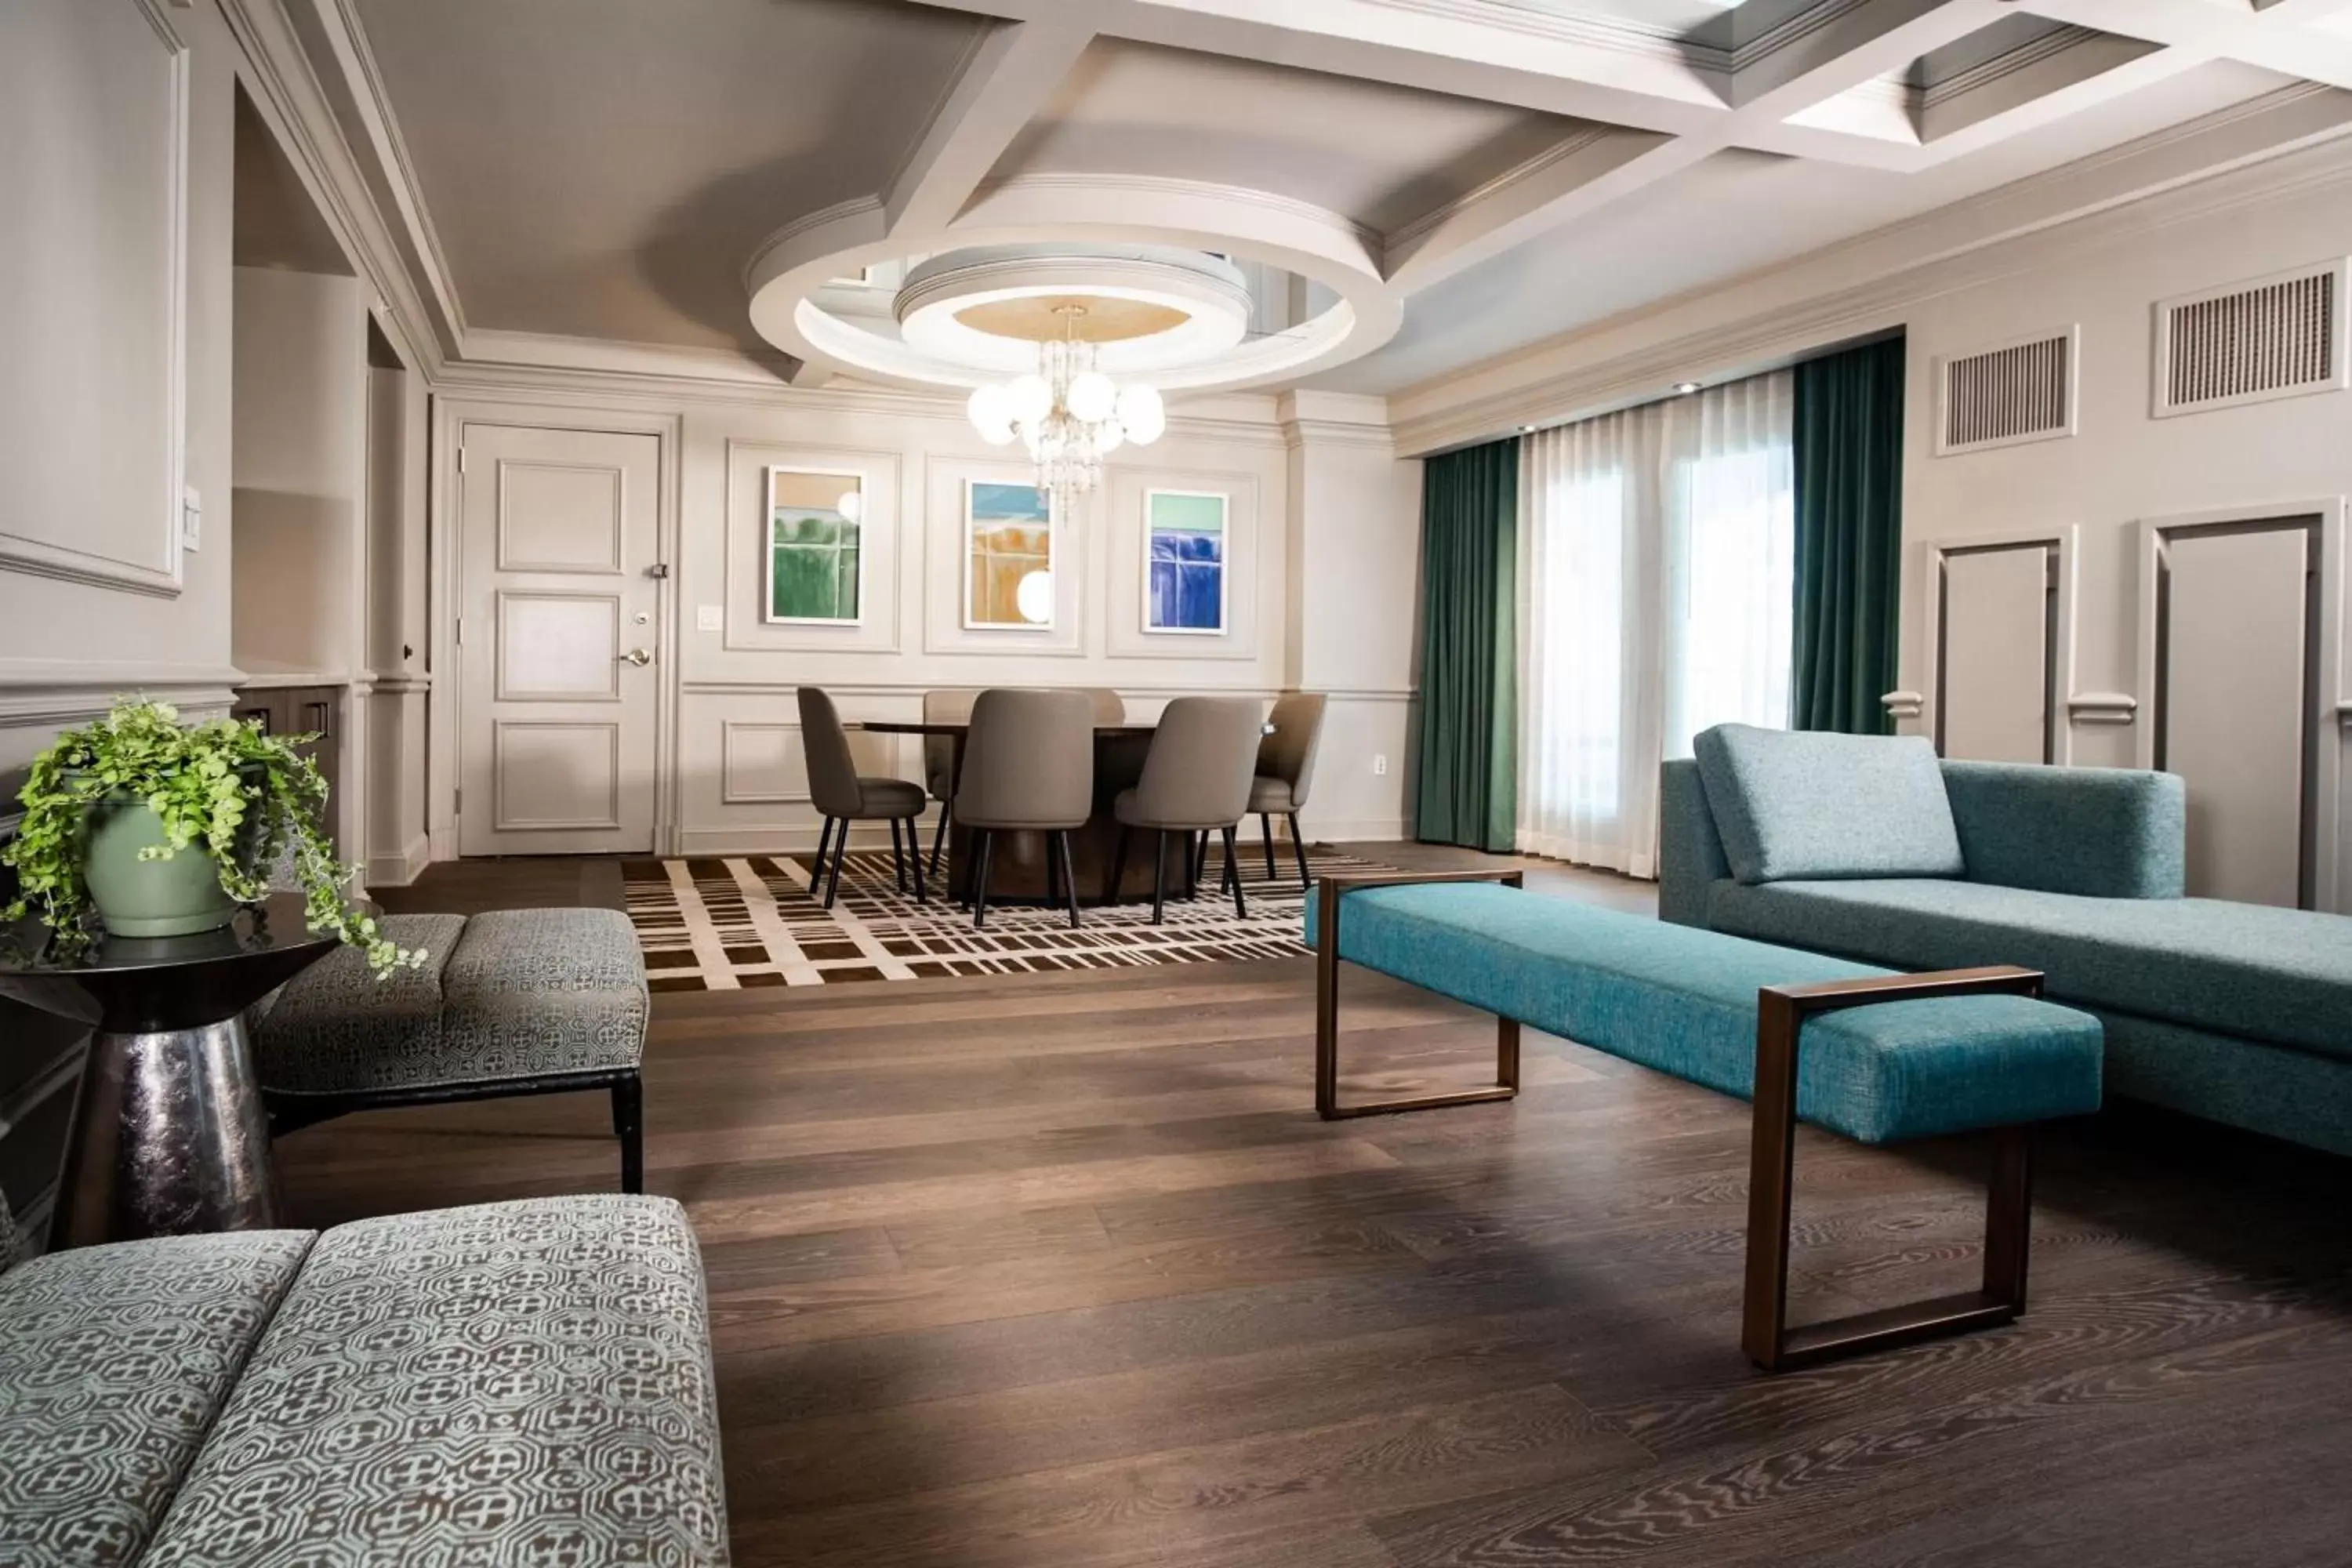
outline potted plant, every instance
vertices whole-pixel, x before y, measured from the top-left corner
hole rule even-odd
[[[0,919],[36,917],[69,948],[89,942],[93,914],[110,934],[145,937],[184,934],[225,927],[241,905],[268,898],[269,872],[290,847],[292,875],[306,898],[309,926],[362,950],[379,978],[425,959],[424,952],[399,949],[347,893],[357,869],[339,864],[322,826],[327,784],[297,744],[315,738],[267,735],[257,725],[225,719],[184,725],[169,705],[122,698],[102,721],[61,734],[34,763],[19,797],[26,815],[0,859],[17,873],[17,896]]]

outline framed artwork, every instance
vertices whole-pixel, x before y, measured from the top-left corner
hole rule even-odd
[[[864,476],[855,472],[768,467],[763,471],[766,511],[764,619],[771,624],[858,625],[862,620],[863,518],[865,497]]]
[[[1146,571],[1143,631],[1155,634],[1222,635],[1227,630],[1227,592],[1228,497],[1221,493],[1150,489],[1145,492]]]
[[[1054,538],[1048,498],[1036,485],[970,479],[965,482],[963,598],[963,626],[973,630],[1036,630],[1052,628],[1055,616]]]

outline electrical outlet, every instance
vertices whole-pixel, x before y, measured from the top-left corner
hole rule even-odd
[[[724,630],[724,614],[723,605],[703,605],[697,607],[697,630],[702,632],[716,632]]]
[[[1376,754],[1373,760],[1372,771],[1376,776],[1385,776],[1389,771],[1389,758],[1385,753]]]

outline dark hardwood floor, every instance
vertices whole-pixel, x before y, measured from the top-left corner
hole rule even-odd
[[[649,1185],[688,1204],[706,1252],[738,1563],[1027,1568],[1164,1564],[1425,1568],[1575,1563],[2343,1567],[2352,1542],[2352,1163],[2129,1107],[2048,1136],[2040,1173],[2032,1307],[2019,1327],[1774,1379],[1751,1372],[1737,1350],[1748,1126],[1745,1106],[1531,1032],[1518,1102],[1325,1125],[1309,1110],[1312,973],[1307,960],[657,997],[646,1071]],[[374,1113],[293,1133],[278,1151],[287,1194],[303,1223],[614,1184],[605,1102],[584,1096]],[[1890,1155],[1808,1135],[1800,1149],[1797,1310],[1821,1316],[1972,1284],[1981,1215],[1979,1152],[1965,1143]],[[1351,973],[1346,1052],[1358,1085],[1474,1081],[1491,1059],[1491,1022],[1381,979]],[[448,867],[384,902],[408,908],[609,901],[618,877],[598,862],[517,861]],[[1548,869],[1549,890],[1643,906],[1641,886]]]

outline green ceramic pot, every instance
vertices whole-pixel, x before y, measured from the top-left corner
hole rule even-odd
[[[165,858],[141,860],[140,849],[167,843],[159,816],[141,799],[118,795],[89,807],[84,874],[90,898],[110,934],[142,938],[186,935],[218,929],[229,924],[238,907],[220,887],[217,864],[199,843]]]

